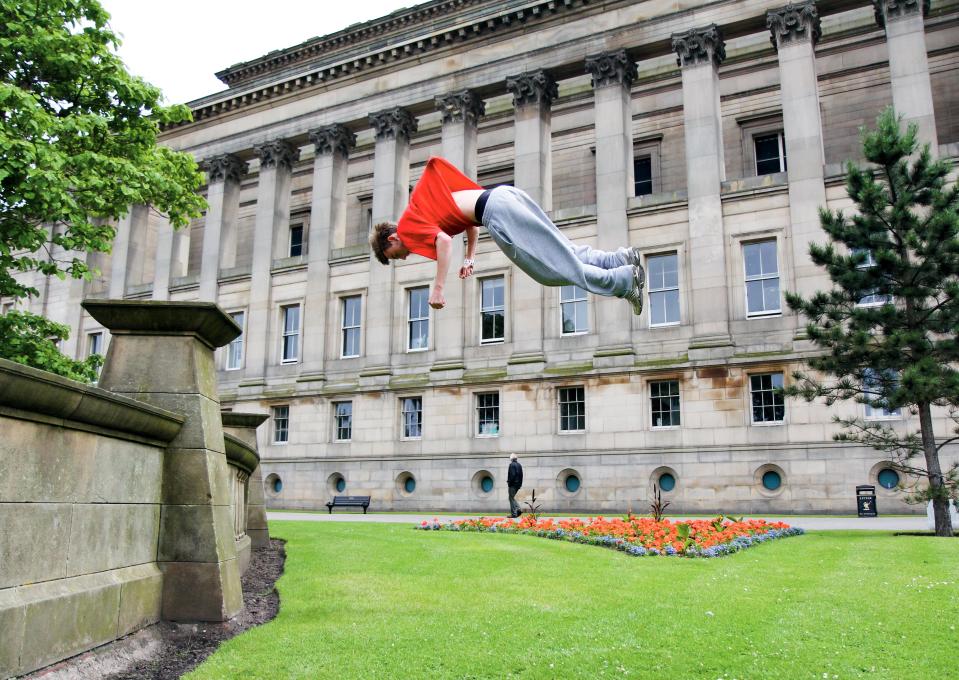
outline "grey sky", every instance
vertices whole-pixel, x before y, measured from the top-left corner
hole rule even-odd
[[[135,0],[100,0],[112,17],[111,25],[124,39],[119,52],[129,70],[162,89],[169,104],[187,102],[226,88],[213,74],[230,65],[258,57],[268,52],[292,46],[313,37],[331,33],[353,24],[383,16],[403,7],[419,4],[422,0],[169,0],[162,3],[146,3]]]

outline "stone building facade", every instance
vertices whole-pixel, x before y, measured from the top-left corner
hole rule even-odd
[[[534,489],[548,511],[644,511],[656,482],[679,512],[853,512],[855,484],[877,484],[880,511],[908,510],[888,487],[898,476],[877,452],[834,443],[832,417],[864,408],[778,401],[775,391],[812,350],[782,291],[812,292],[828,282],[807,256],[810,241],[823,240],[816,209],[848,207],[840,163],[861,158],[858,132],[891,103],[941,158],[959,157],[959,2],[828,0],[783,6],[781,0],[712,1],[434,0],[228,68],[218,75],[230,88],[191,103],[196,121],[164,130],[163,143],[193,153],[208,172],[206,215],[178,233],[149,208],[136,205],[120,224],[112,255],[92,258],[104,276],[91,284],[43,280],[35,308],[75,329],[65,351],[78,356],[102,350],[108,336],[77,304],[81,296],[215,301],[244,328],[242,339],[219,353],[219,388],[224,406],[272,416],[258,436],[270,506],[316,509],[336,493],[372,495],[372,509],[505,510],[508,453],[518,453],[527,473],[523,495]],[[486,236],[480,238],[475,277],[448,280],[447,308],[436,312],[424,304],[434,265],[419,257],[384,268],[370,258],[366,241],[370,224],[398,217],[430,155],[443,155],[486,186],[509,183],[528,191],[572,240],[607,249],[629,244],[641,248],[649,277],[646,312],[637,319],[622,300],[595,298],[572,288],[543,288],[512,267]],[[868,413],[905,429],[919,426],[908,414]],[[949,423],[941,412],[936,426],[945,437]]]

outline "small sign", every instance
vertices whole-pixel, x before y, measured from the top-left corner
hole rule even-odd
[[[860,517],[877,517],[878,515],[876,507],[876,495],[857,495],[858,515]]]

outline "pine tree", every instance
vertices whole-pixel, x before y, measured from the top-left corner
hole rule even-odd
[[[907,502],[933,501],[936,535],[952,536],[947,502],[959,492],[959,465],[943,471],[938,455],[959,436],[937,441],[933,428],[932,407],[944,407],[959,426],[959,342],[959,186],[948,183],[948,164],[932,159],[928,145],[917,153],[916,126],[910,125],[905,133],[891,108],[878,118],[876,130],[862,132],[864,156],[871,166],[860,168],[850,162],[846,168],[846,188],[857,209],[853,215],[821,208],[819,221],[831,242],[809,247],[812,261],[826,270],[834,288],[806,299],[787,292],[787,303],[807,319],[807,335],[823,351],[809,361],[812,373],[797,372],[787,393],[811,401],[821,397],[828,406],[840,400],[854,400],[875,410],[903,410],[919,418],[919,431],[896,430],[887,423],[855,418],[835,418],[845,429],[834,439],[865,445],[887,453],[898,469],[916,481],[904,488]]]

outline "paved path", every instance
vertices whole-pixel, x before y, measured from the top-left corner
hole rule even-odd
[[[807,530],[877,530],[900,531],[927,531],[926,516],[895,516],[872,518],[840,517],[769,516],[763,518],[772,521],[783,521],[793,526],[801,527]],[[414,524],[437,517],[441,521],[478,517],[483,515],[451,515],[411,514],[389,514],[342,512],[332,514],[293,512],[267,512],[267,518],[271,521],[353,522],[364,522]],[[672,521],[685,518],[669,516]],[[558,516],[551,519],[563,519]]]

